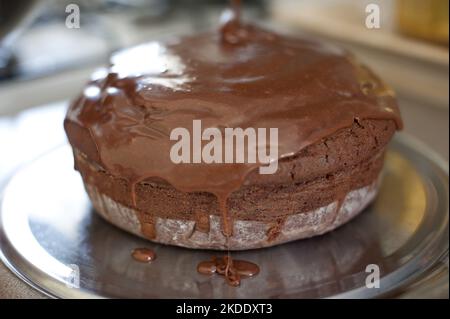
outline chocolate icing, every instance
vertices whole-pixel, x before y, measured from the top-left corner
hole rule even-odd
[[[219,31],[160,42],[152,42],[119,52],[113,56],[109,68],[97,72],[80,97],[70,107],[65,122],[65,128],[71,144],[112,174],[128,180],[132,184],[131,197],[136,205],[134,186],[138,183],[150,178],[163,179],[179,190],[187,192],[202,191],[216,194],[223,217],[223,232],[228,236],[232,235],[233,226],[232,217],[227,212],[227,199],[232,192],[240,188],[247,175],[262,163],[222,164],[174,164],[168,155],[174,142],[168,138],[172,129],[182,127],[192,131],[192,120],[201,119],[203,127],[231,128],[278,128],[278,159],[293,156],[306,147],[362,119],[386,119],[395,121],[398,129],[402,124],[393,92],[380,81],[370,70],[356,62],[354,58],[343,50],[310,40],[289,38],[240,22],[237,10],[225,15],[224,22]],[[142,226],[152,233],[155,223],[141,219]],[[264,149],[272,146],[268,144],[258,146]]]

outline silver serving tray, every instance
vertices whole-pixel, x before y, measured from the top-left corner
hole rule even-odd
[[[381,190],[375,202],[357,218],[337,230],[319,237],[298,241],[272,248],[232,253],[237,258],[252,261],[260,266],[261,272],[258,276],[244,280],[239,288],[229,287],[221,277],[198,275],[195,268],[198,262],[209,258],[214,252],[193,250],[154,244],[124,232],[108,224],[94,213],[84,190],[80,176],[73,169],[73,161],[70,146],[62,146],[21,169],[10,181],[3,192],[0,214],[0,258],[18,276],[33,287],[52,297],[77,298],[290,298],[314,297],[360,298],[402,296],[411,297],[448,297],[448,226],[449,210],[448,165],[423,146],[400,134],[392,142],[387,153]],[[150,264],[137,263],[129,255],[135,247],[149,247],[155,249],[158,258]],[[378,265],[380,272],[379,288],[366,288],[367,275],[366,267],[370,264]]]

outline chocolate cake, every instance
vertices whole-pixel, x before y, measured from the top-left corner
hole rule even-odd
[[[68,138],[73,148],[76,168],[81,174],[88,194],[97,212],[107,220],[123,229],[156,242],[193,248],[238,250],[265,247],[325,233],[345,223],[362,211],[376,196],[386,146],[395,132],[402,124],[393,92],[381,80],[346,51],[326,44],[306,39],[290,38],[230,18],[220,30],[182,38],[144,44],[119,52],[112,57],[110,67],[96,72],[82,94],[70,107],[64,123]],[[185,128],[192,134],[193,120],[201,120],[204,128],[278,128],[278,145],[258,145],[259,150],[277,146],[277,171],[273,174],[260,174],[261,163],[174,163],[169,155],[175,142],[169,138],[174,128]]]

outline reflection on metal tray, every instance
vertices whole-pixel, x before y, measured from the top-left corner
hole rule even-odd
[[[406,294],[414,295],[435,292],[448,293],[448,177],[447,164],[442,162],[421,146],[400,135],[394,139],[387,154],[381,191],[373,205],[357,218],[339,229],[323,236],[291,243],[272,248],[234,253],[236,257],[255,262],[261,267],[261,274],[245,281],[237,288],[229,287],[222,279],[197,274],[196,265],[200,261],[210,257],[211,253],[153,244],[128,234],[108,224],[93,213],[79,176],[73,169],[72,155],[69,146],[59,148],[24,168],[15,175],[4,191],[1,207],[0,231],[1,257],[10,269],[29,284],[50,296],[58,297],[197,298],[254,298],[341,297],[360,298]],[[148,245],[156,251],[158,257],[152,264],[140,264],[130,257],[131,249]],[[380,288],[365,288],[367,264],[377,264],[381,271]],[[66,281],[73,281],[73,264],[80,270],[80,288],[72,288]],[[434,288],[419,290],[424,286]]]

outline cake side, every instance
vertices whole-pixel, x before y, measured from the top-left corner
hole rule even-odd
[[[282,220],[269,221],[247,220],[235,219],[233,226],[233,236],[227,238],[222,231],[222,221],[221,216],[205,214],[201,222],[193,220],[151,217],[151,226],[146,226],[142,222],[141,212],[120,203],[100,192],[96,187],[85,183],[86,190],[97,213],[110,223],[124,230],[154,242],[196,249],[231,250],[242,250],[268,247],[300,239],[308,238],[326,233],[344,224],[354,218],[367,207],[376,196],[379,185],[378,179],[368,185],[348,192],[343,199],[304,213],[300,213],[287,216]],[[145,227],[150,227],[151,231],[146,230]],[[203,227],[207,223],[207,230]]]
[[[328,204],[339,194],[371,183],[378,174],[383,162],[382,155],[387,144],[395,131],[393,123],[389,121],[373,120],[365,120],[360,123],[356,123],[350,128],[342,130],[303,150],[291,158],[283,159],[279,164],[277,173],[270,175],[261,175],[251,171],[241,189],[231,194],[229,201],[231,212],[240,218],[254,220],[269,219],[306,211]],[[152,213],[162,217],[185,219],[195,219],[195,215],[200,211],[208,211],[212,214],[218,214],[218,204],[214,195],[206,192],[181,192],[163,180],[150,178],[135,185],[136,202],[133,204],[131,183],[120,176],[115,176],[87,157],[80,151],[75,148],[75,164],[86,182],[98,188],[101,192],[126,206],[135,208],[145,213]],[[277,202],[283,193],[288,194],[291,192],[299,194],[290,198],[292,202],[291,207],[286,206],[277,213],[268,211],[266,207],[279,204]]]
[[[227,204],[234,221],[234,233],[230,240],[230,248],[235,250],[270,246],[289,241],[321,234],[339,226],[361,211],[374,197],[382,165],[385,148],[395,130],[395,125],[391,121],[366,120],[355,124],[350,128],[341,130],[318,143],[310,146],[298,154],[281,162],[277,173],[273,175],[257,175],[247,180],[239,190],[231,194]],[[89,195],[97,211],[105,218],[120,227],[153,241],[195,248],[224,249],[225,236],[220,232],[221,226],[220,210],[216,198],[213,194],[202,192],[181,192],[162,180],[151,179],[136,185],[136,203],[131,202],[131,186],[127,180],[112,175],[75,148],[75,163],[83,178]],[[285,225],[296,225],[297,231]]]

